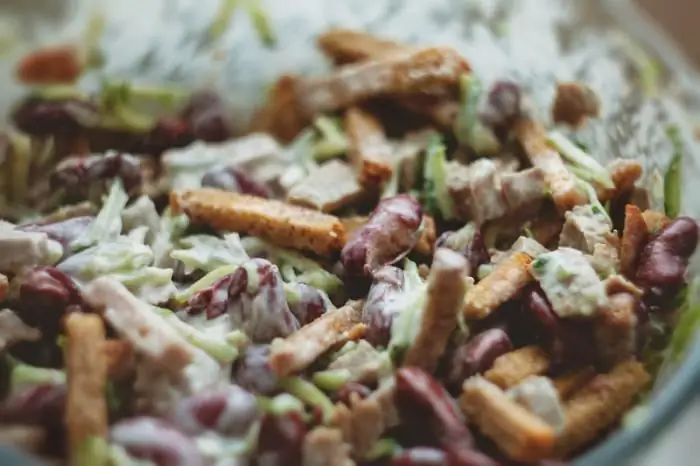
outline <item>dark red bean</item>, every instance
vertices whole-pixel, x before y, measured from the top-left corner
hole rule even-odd
[[[322,316],[326,312],[328,305],[328,301],[321,291],[314,287],[306,284],[297,282],[289,285],[295,289],[297,297],[294,301],[288,301],[289,308],[298,321],[301,326],[303,326]]]
[[[526,302],[525,304],[531,315],[538,325],[539,332],[547,342],[551,342],[557,335],[559,328],[559,319],[553,311],[545,294],[539,286],[534,286],[527,291],[525,297]]]
[[[443,448],[450,455],[468,454],[472,452],[474,443],[472,435],[465,423],[461,412],[452,398],[442,385],[430,375],[421,369],[412,367],[403,367],[396,372],[397,405],[402,419],[406,418],[413,422],[420,421],[426,430],[436,438],[439,447]]]
[[[205,173],[200,184],[205,187],[211,187],[233,192],[252,195],[265,198],[272,198],[272,191],[262,183],[258,182],[239,168],[232,166],[217,166]]]
[[[473,278],[477,279],[479,266],[490,262],[490,256],[482,235],[480,231],[476,230],[472,235],[460,234],[462,232],[448,231],[443,233],[436,242],[436,248],[445,247],[461,254],[466,258],[469,264],[469,275]]]
[[[302,445],[307,429],[300,413],[291,412],[281,416],[265,415],[262,419],[259,433],[256,460],[258,466],[300,466],[302,459]]]
[[[172,418],[174,425],[189,435],[196,435],[208,430],[214,431],[231,437],[242,437],[246,435],[259,414],[256,398],[249,392],[236,385],[231,385],[221,389],[197,394],[185,399],[178,405]]]
[[[422,220],[423,214],[421,205],[415,199],[408,195],[403,194],[382,200],[376,207],[366,224],[353,235],[346,244],[341,253],[341,258],[346,276],[369,276],[382,266],[391,264],[406,256],[419,240],[419,230]]]
[[[256,258],[245,263],[233,273],[223,278],[210,287],[195,294],[188,303],[188,312],[192,314],[205,313],[208,318],[213,319],[228,311],[233,327],[242,329],[255,343],[267,343],[278,337],[284,338],[299,328],[299,323],[288,307],[284,290],[284,283],[276,266],[264,259]],[[249,274],[256,275],[249,278]]]
[[[275,393],[278,382],[278,378],[275,372],[271,368],[269,364],[269,358],[270,350],[269,345],[252,345],[247,347],[243,355],[236,361],[233,372],[235,382],[245,389],[259,395],[269,396]]]
[[[360,399],[364,399],[368,397],[372,392],[370,388],[365,385],[359,383],[351,382],[346,384],[333,396],[334,401],[343,403],[347,406],[351,406],[351,398],[357,397]]]
[[[391,466],[449,466],[447,453],[439,449],[426,447],[415,447],[404,451],[392,458]]]
[[[77,112],[81,113],[85,119],[99,120],[99,109],[94,103],[77,100],[42,100],[31,98],[20,105],[13,113],[12,118],[17,127],[22,131],[31,135],[42,136],[70,134],[75,134],[81,127],[76,117]]]
[[[62,423],[66,397],[66,387],[62,385],[43,384],[28,387],[11,396],[0,405],[0,423],[11,424],[15,423],[35,425],[47,425],[56,426]]]
[[[688,217],[680,217],[674,220],[653,238],[649,242],[642,252],[636,276],[636,282],[647,289],[656,287],[662,289],[670,287],[677,287],[683,283],[688,260],[697,247],[699,231],[697,223]]]
[[[231,116],[225,104],[218,94],[208,91],[200,91],[193,94],[190,101],[181,114],[189,123],[196,139],[208,142],[221,142],[230,139],[233,134],[233,125]]]
[[[95,218],[91,216],[80,216],[61,221],[47,224],[24,224],[17,227],[18,230],[32,232],[41,232],[45,233],[52,239],[59,242],[67,249],[71,242],[81,235],[88,227]]]
[[[391,266],[384,266],[375,272],[372,285],[366,298],[363,310],[363,323],[367,325],[366,340],[375,346],[387,346],[391,335],[391,328],[397,309],[391,309],[390,304],[402,295],[404,282],[404,274],[401,269]]]
[[[19,298],[18,313],[27,324],[40,329],[44,337],[52,338],[59,332],[62,320],[69,306],[82,304],[82,300],[78,289],[73,280],[63,272],[53,267],[47,266],[33,269],[23,280],[19,290]]]
[[[137,417],[119,422],[113,426],[110,435],[112,443],[121,446],[134,458],[153,462],[157,466],[204,466],[205,462],[195,443],[188,437],[169,423],[159,419],[148,417]]]
[[[194,141],[194,134],[188,121],[178,117],[161,117],[150,132],[142,136],[135,146],[134,151],[139,153],[153,155],[159,155],[168,149],[185,147]]]
[[[480,112],[480,118],[485,125],[492,128],[501,139],[505,138],[513,125],[522,112],[521,105],[521,92],[519,86],[515,83],[511,81],[498,81],[493,84],[488,93],[486,99],[485,104]]]
[[[476,374],[481,373],[489,369],[497,357],[512,350],[512,344],[506,332],[498,328],[493,328],[480,333],[475,336],[466,343],[457,348],[451,357],[447,381],[451,390],[459,391],[464,380]]]

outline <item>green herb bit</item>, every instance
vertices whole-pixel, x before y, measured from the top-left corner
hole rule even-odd
[[[548,262],[548,259],[544,257],[539,257],[533,261],[532,264],[532,268],[537,271],[543,271],[546,266]]]
[[[682,159],[684,151],[684,147],[679,128],[675,125],[670,125],[666,130],[667,135],[673,146],[674,150],[674,155],[665,173],[663,185],[664,187],[664,202],[665,212],[668,217],[673,218],[679,216],[681,205],[682,171]]]

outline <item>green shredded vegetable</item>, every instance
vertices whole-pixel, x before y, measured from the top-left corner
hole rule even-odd
[[[327,370],[314,373],[312,379],[315,385],[324,390],[329,391],[336,391],[340,389],[350,380],[351,374],[347,369],[339,369],[335,370]]]
[[[348,148],[348,142],[346,137],[342,130],[342,126],[339,119],[322,116],[315,118],[314,124],[319,136],[317,142],[313,145],[314,151],[314,157],[317,162],[323,162],[340,156],[346,153]]]
[[[268,47],[274,46],[277,42],[277,38],[270,21],[261,3],[261,0],[247,0],[246,10],[255,29],[262,43]]]
[[[66,383],[66,375],[64,371],[55,369],[32,366],[18,361],[12,368],[10,379],[10,385],[13,391],[19,387],[30,385],[48,384],[61,385]]]
[[[374,461],[386,457],[393,457],[402,451],[402,448],[394,439],[386,438],[377,441],[366,454],[364,458],[367,461]]]
[[[454,127],[453,131],[459,143],[464,146],[471,147],[478,155],[491,155],[500,152],[500,144],[493,132],[482,124],[478,114],[478,105],[484,91],[483,86],[479,78],[472,73],[462,75],[460,79],[461,101],[460,109]]]
[[[76,466],[108,466],[110,462],[110,447],[108,443],[105,439],[98,437],[88,437],[79,448],[74,457],[69,464]]]
[[[122,223],[121,214],[128,202],[129,198],[123,187],[122,183],[120,179],[116,179],[112,184],[108,195],[100,211],[95,219],[88,227],[85,232],[73,241],[70,246],[75,251],[86,248],[98,242],[102,242],[116,239],[120,235],[122,228]]]
[[[680,212],[681,202],[682,176],[682,159],[684,151],[684,147],[679,128],[674,125],[670,125],[666,131],[668,137],[673,145],[674,150],[674,154],[664,176],[664,205],[666,215],[670,218],[674,218],[678,216]]]
[[[281,388],[305,403],[312,406],[318,407],[322,410],[324,423],[329,422],[334,413],[334,406],[331,400],[318,388],[313,384],[301,378],[295,377],[281,379],[279,383]]]
[[[448,220],[454,218],[454,208],[453,203],[448,191],[447,184],[446,150],[442,138],[437,135],[430,142],[426,154],[424,174],[423,197],[426,209],[431,215],[436,216],[439,214],[444,219]]]
[[[176,303],[183,304],[189,300],[194,294],[212,285],[224,277],[233,273],[238,269],[239,265],[224,265],[210,272],[187,288],[175,294],[173,298]]]
[[[559,152],[563,159],[570,163],[570,170],[574,172],[577,177],[585,181],[599,185],[604,188],[613,190],[615,186],[611,176],[607,169],[596,160],[562,134],[553,130],[548,135],[547,140],[550,145]]]

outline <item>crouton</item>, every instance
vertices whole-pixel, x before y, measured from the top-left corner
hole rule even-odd
[[[583,368],[570,371],[554,378],[552,381],[561,399],[564,400],[568,399],[570,395],[581,387],[595,375],[595,371],[591,365]]]
[[[67,391],[65,420],[68,432],[69,449],[71,458],[78,458],[87,441],[96,438],[106,438],[108,431],[108,413],[105,393],[107,378],[107,361],[101,346],[105,343],[105,328],[102,320],[98,315],[74,312],[68,315],[65,321],[67,340],[65,359],[67,378]]]
[[[356,179],[354,170],[345,162],[338,160],[331,160],[310,173],[307,177],[293,186],[287,195],[287,199],[289,203],[328,213],[353,204],[362,197],[365,191]]]
[[[280,77],[270,91],[267,104],[256,112],[250,124],[249,132],[262,132],[271,134],[281,141],[287,143],[291,142],[311,121],[310,117],[303,115],[301,111],[295,90],[296,83],[299,78],[295,76],[285,75]]]
[[[170,193],[170,204],[173,210],[186,213],[193,221],[207,224],[216,229],[251,234],[267,240],[279,246],[312,251],[320,255],[329,254],[341,250],[345,242],[345,232],[342,224],[338,218],[309,209],[291,205],[278,201],[212,189],[204,188]]]
[[[485,378],[496,385],[504,389],[510,388],[516,385],[529,376],[545,374],[550,367],[550,361],[548,355],[540,348],[536,346],[527,346],[502,355],[496,358],[492,367],[485,374]]]
[[[517,461],[534,462],[549,457],[556,441],[556,435],[552,427],[543,420],[512,400],[508,395],[495,385],[480,377],[476,376],[467,380],[463,386],[463,390],[460,400],[460,406],[469,419],[510,458]]]
[[[629,204],[625,206],[625,215],[623,232],[621,241],[620,256],[620,272],[625,276],[631,278],[635,276],[639,257],[648,239],[648,230],[642,212],[637,206]]]
[[[497,265],[492,272],[470,289],[466,294],[463,312],[468,319],[484,319],[501,305],[513,298],[520,290],[534,279],[528,270],[533,257],[523,252],[516,252]]]
[[[323,426],[319,426],[311,430],[304,438],[302,448],[302,466],[354,466],[355,464],[350,458],[350,446],[346,444],[343,440],[341,431]]]
[[[619,419],[632,404],[638,392],[645,387],[651,378],[641,363],[634,360],[628,360],[617,365],[608,373],[597,375],[579,390],[574,393],[565,405],[566,415],[566,427],[559,437],[555,449],[555,456],[561,458],[566,457],[597,437]]]
[[[361,320],[363,305],[362,301],[350,301],[341,308],[327,313],[300,329],[286,338],[274,340],[271,346],[270,359],[270,366],[279,376],[286,376],[304,369],[312,363],[322,354],[331,348],[348,340],[348,334]]]
[[[391,40],[383,39],[366,32],[354,30],[338,28],[333,28],[320,35],[317,39],[317,44],[321,51],[335,63],[340,65],[376,59],[402,51],[410,50],[409,46],[401,44]]]
[[[369,113],[357,107],[352,107],[345,112],[344,127],[349,142],[348,155],[357,173],[357,178],[362,185],[377,187],[381,186],[389,180],[395,168],[396,160],[393,160],[394,150],[385,134],[384,129],[378,119]]]
[[[593,90],[581,83],[577,82],[566,82],[558,84],[557,91],[554,103],[552,107],[552,120],[556,123],[564,123],[576,128],[582,126],[589,117],[598,117],[600,109],[600,100]]]

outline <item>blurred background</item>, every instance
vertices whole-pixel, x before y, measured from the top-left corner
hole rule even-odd
[[[697,26],[698,19],[700,18],[700,2],[693,0],[636,0],[657,23],[661,24],[675,41],[685,48],[686,53],[696,64],[700,65],[700,39]]]

